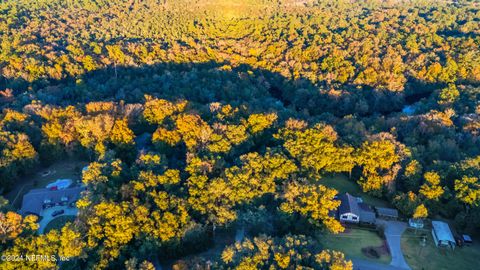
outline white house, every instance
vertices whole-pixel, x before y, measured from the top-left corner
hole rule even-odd
[[[448,224],[444,222],[440,221],[432,221],[432,234],[434,241],[438,248],[439,247],[448,247],[455,248],[456,243],[452,233]]]

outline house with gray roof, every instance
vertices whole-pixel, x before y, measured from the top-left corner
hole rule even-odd
[[[367,204],[362,202],[362,203],[357,204],[359,205],[360,213],[360,222],[362,223],[375,224],[376,220],[376,215],[372,208]]]
[[[338,218],[341,222],[350,223],[365,223],[374,224],[376,219],[374,211],[370,207],[370,206],[362,202],[361,199],[351,195],[349,193],[345,193],[338,196],[337,198],[341,203],[338,209]]]
[[[37,189],[33,189],[23,196],[22,206],[19,212],[23,215],[27,215],[32,214],[39,216],[41,216],[43,209],[51,207],[58,205],[69,205],[76,202],[80,197],[83,190],[86,188],[81,186],[76,186],[63,189],[49,189],[45,188]]]

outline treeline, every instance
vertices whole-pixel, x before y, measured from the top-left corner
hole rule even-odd
[[[73,77],[108,66],[139,65],[167,62],[181,63],[214,61],[233,66],[244,64],[278,73],[290,79],[304,79],[330,87],[345,85],[400,91],[411,81],[429,84],[461,82],[466,83],[479,83],[480,75],[478,33],[478,7],[473,2],[427,1],[401,2],[365,1],[321,1],[305,5],[288,5],[262,1],[241,4],[219,1],[198,1],[194,3],[179,1],[120,1],[114,2],[92,1],[23,1],[6,1],[1,4],[2,52],[0,56],[0,66],[6,79],[21,78],[29,82],[40,80]],[[14,82],[7,82],[7,86],[15,86]]]

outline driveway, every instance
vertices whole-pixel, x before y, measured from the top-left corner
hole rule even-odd
[[[405,260],[403,254],[401,247],[401,236],[407,227],[407,225],[405,222],[393,221],[389,221],[385,220],[377,219],[377,224],[384,225],[385,229],[384,233],[387,241],[392,258],[390,265],[400,269],[406,269],[410,270],[411,269]]]
[[[353,266],[353,270],[404,270],[401,268],[395,267],[395,266],[378,263],[371,261],[356,258],[352,258]]]
[[[43,233],[45,229],[49,222],[50,222],[54,219],[61,216],[75,216],[78,214],[78,210],[76,207],[60,206],[53,206],[55,207],[48,208],[43,210],[40,215],[43,217],[39,223],[39,226],[38,233],[41,234]],[[62,210],[62,209],[65,211],[64,214],[56,216],[57,217],[52,217],[53,212],[58,210]]]

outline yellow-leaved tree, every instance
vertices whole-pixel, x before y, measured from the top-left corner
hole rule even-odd
[[[279,208],[283,211],[292,214],[297,213],[307,218],[316,225],[324,225],[330,232],[337,233],[344,231],[344,227],[333,217],[329,215],[330,212],[336,210],[340,204],[340,201],[334,199],[338,192],[336,190],[328,188],[322,185],[310,184],[303,182],[298,182],[294,181],[286,185],[285,191],[282,196],[283,202]]]
[[[421,187],[419,191],[419,193],[423,195],[425,197],[430,200],[437,200],[443,195],[444,191],[444,190],[440,185],[440,176],[438,173],[434,172],[426,172],[424,175],[425,182],[424,183]]]
[[[478,177],[473,177],[463,176],[461,180],[455,180],[455,185],[456,197],[461,201],[467,204],[472,205],[478,205],[480,202],[480,182]]]
[[[428,217],[428,211],[424,204],[420,204],[420,205],[416,207],[413,216],[413,218],[418,219],[420,219]]]
[[[36,223],[37,217],[33,215],[29,215],[24,218],[20,215],[15,212],[10,211],[6,213],[0,212],[0,242],[4,244],[9,240],[13,240],[19,236],[24,230],[33,231],[38,230],[38,224]]]

